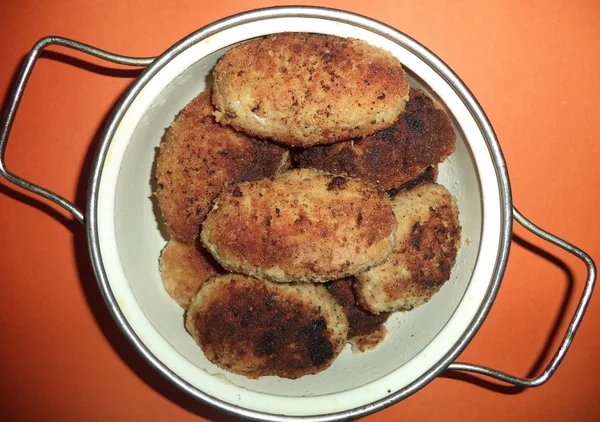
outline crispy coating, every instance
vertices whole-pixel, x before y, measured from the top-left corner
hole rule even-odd
[[[190,306],[186,318],[186,328],[203,350],[207,359],[224,369],[251,378],[272,375],[288,378],[297,378],[307,374],[314,374],[327,368],[343,348],[347,337],[348,325],[345,313],[323,286],[310,284],[279,284],[240,275],[230,274],[216,277],[206,282]]]
[[[456,136],[447,114],[435,105],[431,98],[421,90],[410,88],[410,97],[405,111],[393,125],[361,140],[353,140],[325,146],[317,146],[297,152],[294,157],[297,166],[315,168],[337,174],[342,174],[363,179],[377,184],[385,189],[396,188],[420,174],[429,166],[442,162],[455,150]]]
[[[392,252],[384,262],[357,276],[356,291],[361,305],[375,313],[399,310],[409,310],[426,302],[434,295],[449,278],[460,244],[461,230],[455,198],[441,185],[431,183],[420,185],[412,189],[399,192],[393,200],[394,211],[397,219],[395,244]]]
[[[353,344],[354,351],[366,351],[374,348],[386,338],[387,331],[384,325],[391,313],[381,313],[377,315],[370,312],[361,307],[357,299],[353,286],[353,278],[349,277],[327,283],[326,286],[329,292],[334,298],[343,308],[348,320],[349,328],[348,341]]]
[[[289,145],[304,147],[319,144],[327,144],[368,135],[390,126],[404,109],[408,94],[408,80],[400,62],[389,52],[360,40],[329,35],[302,33],[281,33],[250,41],[233,48],[222,57],[214,69],[213,102],[218,110],[217,119],[253,136],[269,139]]]
[[[399,192],[403,190],[411,189],[421,184],[428,183],[436,183],[439,172],[438,165],[434,165],[426,168],[423,172],[416,177],[404,183],[397,188],[392,189],[388,190],[388,192],[392,198]]]
[[[168,294],[183,308],[187,309],[191,300],[205,281],[221,272],[221,268],[211,255],[201,246],[183,244],[171,238],[162,251],[159,261],[159,267],[163,285]]]
[[[323,282],[340,278],[361,272],[381,262],[390,253],[393,241],[395,221],[389,196],[374,186],[358,180],[330,174],[311,169],[295,169],[277,175],[271,178],[229,186],[220,195],[204,223],[201,235],[202,242],[224,268],[231,271],[280,282],[310,281]]]
[[[183,243],[194,244],[200,230],[200,225],[211,208],[214,199],[226,183],[258,179],[272,175],[289,164],[288,153],[285,149],[267,142],[254,140],[240,133],[216,123],[212,115],[213,109],[210,100],[210,92],[206,90],[189,103],[177,117],[167,131],[160,145],[157,161],[156,174],[158,188],[156,194],[161,212],[172,237]]]

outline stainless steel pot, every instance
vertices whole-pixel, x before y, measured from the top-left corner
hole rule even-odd
[[[134,58],[117,55],[61,37],[45,37],[34,46],[22,68],[0,130],[0,174],[13,183],[62,206],[87,228],[90,254],[98,282],[111,314],[131,343],[156,370],[182,390],[204,402],[225,411],[251,418],[272,421],[304,420],[337,421],[362,416],[383,409],[413,394],[446,369],[475,372],[521,387],[536,387],[548,381],[565,356],[590,300],[596,276],[595,264],[585,252],[535,226],[513,207],[507,170],[496,136],[484,112],[462,81],[435,55],[410,37],[377,21],[343,11],[311,7],[277,7],[246,12],[215,22],[184,38],[157,58]],[[156,258],[165,241],[160,234],[149,197],[154,148],[176,113],[205,86],[206,78],[217,59],[231,46],[257,36],[284,31],[318,32],[360,38],[393,52],[407,68],[412,85],[423,87],[440,100],[450,112],[458,136],[457,151],[440,168],[440,181],[457,195],[465,239],[450,281],[429,303],[410,312],[397,314],[388,322],[389,338],[375,351],[354,356],[348,349],[323,373],[291,381],[270,377],[252,381],[222,371],[207,361],[182,326],[182,310],[167,297],[160,284]],[[60,196],[8,172],[4,159],[6,143],[25,85],[41,52],[52,44],[67,47],[114,63],[147,67],[122,98],[106,126],[94,161],[85,213]],[[482,324],[496,297],[508,259],[513,218],[531,232],[582,259],[589,270],[583,294],[563,341],[547,368],[536,378],[524,379],[482,366],[453,362]]]

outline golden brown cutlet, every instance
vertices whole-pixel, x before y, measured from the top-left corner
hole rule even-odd
[[[425,183],[411,189],[400,191],[393,199],[394,212],[396,216],[395,243],[391,254],[380,264],[356,276],[356,291],[361,305],[374,313],[386,312],[398,310],[408,310],[427,302],[449,278],[460,245],[461,229],[458,210],[455,199],[441,184]]]
[[[223,271],[210,254],[201,245],[187,245],[171,239],[162,250],[159,262],[159,266],[162,282],[164,287],[167,292],[182,308],[187,309],[192,298],[203,284],[207,280]]]
[[[279,284],[234,274],[216,276],[204,284],[190,306],[186,318],[186,328],[203,350],[207,359],[224,369],[251,378],[272,375],[288,378],[297,378],[304,375],[317,373],[327,368],[341,351],[346,343],[348,324],[343,310],[323,286],[311,284]]]
[[[205,246],[226,270],[282,282],[308,281],[315,282],[325,282],[361,272],[382,261],[391,251],[395,222],[389,195],[371,184],[355,179],[333,175],[312,169],[293,169],[270,178],[228,186],[215,201],[215,205],[203,224],[201,239]]]
[[[308,168],[315,168],[333,173],[356,177],[372,182],[385,189],[396,188],[419,175],[429,166],[442,162],[455,150],[456,136],[448,116],[444,111],[436,106],[431,98],[421,90],[411,88],[409,100],[404,111],[394,125],[365,138],[324,146],[318,146],[294,152],[293,159],[297,167]]]
[[[160,209],[171,236],[181,242],[193,245],[200,231],[200,225],[211,208],[214,200],[226,183],[258,179],[272,175],[289,165],[288,151],[268,142],[255,140],[231,129],[216,123],[212,114],[214,110],[210,100],[210,91],[204,91],[185,107],[168,129],[160,145],[156,169],[157,188],[156,193]]]
[[[216,116],[219,121],[251,135],[294,146],[307,146],[332,143],[368,135],[390,126],[404,109],[408,94],[408,80],[400,62],[389,52],[360,40],[320,34],[298,33],[281,33],[249,41],[233,48],[220,59],[214,70],[213,102],[218,110]]]

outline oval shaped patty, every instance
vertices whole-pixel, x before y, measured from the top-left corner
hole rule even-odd
[[[271,178],[229,186],[222,192],[204,223],[201,235],[202,242],[224,268],[232,271],[280,282],[306,281],[321,282],[340,278],[361,272],[381,262],[391,251],[395,221],[389,197],[385,192],[370,184],[354,179],[337,176],[311,169],[296,169],[282,173]]]
[[[308,284],[279,284],[234,274],[216,276],[204,284],[190,306],[186,318],[186,328],[203,350],[207,359],[224,369],[251,378],[272,375],[288,378],[297,378],[304,375],[317,373],[328,367],[345,346],[348,329],[348,323],[342,308],[335,301],[323,286]]]
[[[163,285],[168,294],[183,308],[187,309],[192,298],[206,280],[207,280],[223,271],[211,255],[202,246],[184,244],[171,239],[162,250],[159,262],[159,268]]]
[[[385,189],[396,188],[420,174],[429,166],[442,162],[455,150],[456,136],[448,116],[444,111],[436,106],[431,98],[421,90],[411,88],[406,110],[392,126],[363,139],[343,142],[332,145],[314,147],[299,151],[293,158],[299,167],[308,167],[359,178],[375,183]]]
[[[369,135],[392,124],[404,109],[408,94],[408,81],[400,62],[389,52],[360,40],[319,34],[297,33],[281,33],[250,41],[233,48],[220,59],[214,70],[213,102],[218,110],[217,119],[255,137],[271,139],[289,145],[304,147],[319,144],[326,144]]]
[[[156,194],[161,212],[172,237],[183,243],[193,244],[200,231],[200,225],[211,208],[213,201],[227,182],[234,182],[259,179],[274,174],[289,164],[288,152],[279,146],[263,141],[255,140],[233,130],[216,123],[212,114],[214,109],[210,101],[210,92],[206,90],[189,103],[180,113],[168,129],[160,145],[156,165],[157,190]]]
[[[374,313],[386,312],[398,310],[409,310],[426,302],[434,295],[449,278],[460,245],[461,229],[458,210],[455,199],[442,185],[431,183],[424,183],[412,189],[400,191],[392,200],[397,221],[395,230],[396,238],[392,253],[379,265],[356,276],[357,282],[355,286],[358,298],[362,306]]]

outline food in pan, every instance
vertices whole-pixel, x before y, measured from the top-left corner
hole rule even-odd
[[[185,326],[211,362],[228,371],[251,378],[273,375],[292,379],[326,370],[348,342],[356,353],[371,350],[386,339],[386,323],[392,312],[407,311],[428,301],[449,278],[460,245],[461,231],[456,200],[437,180],[437,166],[455,150],[456,138],[448,115],[424,91],[410,88],[401,64],[389,53],[357,40],[322,35],[289,33],[255,39],[229,50],[215,66],[213,87],[198,96],[177,116],[161,143],[156,169],[158,203],[172,236],[159,261],[164,288],[186,311]],[[290,163],[288,145],[294,158]]]
[[[220,59],[214,70],[213,101],[217,109],[216,118],[221,122],[256,137],[273,140],[286,145],[305,147],[320,144],[327,144],[366,136],[390,126],[404,109],[409,92],[408,81],[401,64],[391,53],[360,40],[329,35],[301,33],[281,33],[250,41],[233,48]]]

